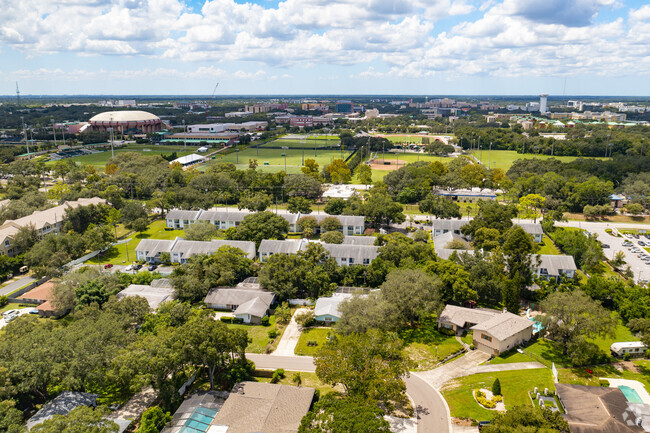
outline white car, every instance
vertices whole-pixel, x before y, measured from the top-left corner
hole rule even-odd
[[[129,265],[123,270],[127,272],[134,270],[134,265],[132,264],[130,265]]]
[[[19,314],[19,310],[15,309],[11,309],[3,313],[3,318],[7,319],[12,316],[16,316]]]

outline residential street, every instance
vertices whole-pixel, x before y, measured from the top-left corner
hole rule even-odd
[[[16,290],[33,282],[37,280],[29,276],[25,276],[1,288],[0,289],[0,296],[9,294]]]

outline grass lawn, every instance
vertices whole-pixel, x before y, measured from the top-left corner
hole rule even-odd
[[[469,332],[467,332],[461,339],[464,343],[469,345],[473,344],[473,332],[471,331]]]
[[[134,152],[141,153],[144,155],[158,155],[162,154],[169,155],[176,151],[179,156],[183,156],[188,154],[195,153],[196,149],[193,147],[188,147],[188,151],[184,151],[184,146],[156,145],[129,145],[115,149],[115,154],[127,152]],[[111,157],[111,149],[97,153],[70,158],[71,160],[79,164],[87,164],[103,168]]]
[[[287,173],[293,174],[300,173],[300,169],[302,165],[303,150],[297,149],[266,149],[263,147],[259,149],[250,147],[236,152],[232,152],[226,155],[217,154],[216,158],[211,163],[235,163],[239,169],[248,168],[248,163],[250,159],[257,159],[258,165],[258,170],[268,172],[278,172],[285,170],[285,157],[280,155],[286,152],[286,159]],[[304,155],[305,159],[311,158],[316,160],[321,169],[335,159],[341,158],[345,159],[352,153],[348,151],[330,150],[318,150],[316,157],[313,151],[305,150]]]
[[[419,371],[429,370],[449,355],[462,349],[462,345],[456,340],[454,336],[450,336],[440,333],[437,329],[435,318],[430,318],[413,328],[407,328],[399,331],[400,338],[403,339],[407,346],[405,350],[409,357],[418,364],[416,370]]]
[[[316,327],[318,328],[308,328],[303,330],[301,334],[294,352],[297,355],[314,356],[326,342],[328,334],[329,334],[334,332],[332,328]],[[313,341],[317,342],[317,346],[308,346],[308,341]]]
[[[141,239],[159,239],[172,240],[178,237],[183,237],[185,231],[181,230],[175,230],[165,231],[166,220],[156,220],[150,224],[147,230],[141,233],[135,234],[128,243],[115,246],[103,253],[100,258],[102,264],[110,263],[114,264],[121,264],[127,262],[127,247],[128,249],[128,261],[132,262],[136,260],[136,255],[135,250]],[[97,264],[97,258],[93,258],[86,263]],[[118,236],[120,232],[118,226]]]
[[[535,159],[533,158],[546,159],[554,158],[564,162],[569,162],[577,159],[580,157],[572,156],[554,156],[546,155],[520,154],[515,151],[503,150],[492,150],[491,155],[489,150],[482,149],[479,153],[475,151],[472,154],[477,157],[481,162],[481,163],[487,167],[489,158],[491,159],[490,168],[500,168],[506,171],[510,168],[515,161],[521,159]],[[604,160],[608,158],[600,157],[591,157],[587,159],[595,159]]]
[[[539,254],[556,255],[560,255],[562,254],[560,250],[556,247],[552,241],[548,236],[549,235],[544,234],[543,239],[543,245],[541,245],[539,250],[536,252]]]
[[[270,326],[238,324],[227,324],[228,327],[239,329],[243,329],[247,331],[249,336],[252,340],[247,347],[245,351],[252,353],[265,353],[266,346],[270,344],[274,350],[277,346],[285,330],[286,326],[282,325],[275,325],[275,316],[270,316]],[[275,327],[278,330],[278,336],[272,340],[268,337],[268,332]]]
[[[594,366],[587,367],[592,373],[588,372],[586,367],[567,369],[558,369],[558,375],[559,381],[563,383],[584,385],[599,386],[599,377],[608,378],[613,378],[633,380],[637,380],[644,384],[647,390],[650,390],[650,361],[646,360],[635,360],[633,363],[638,372],[628,369],[620,370],[612,365]]]
[[[487,373],[471,375],[453,380],[444,385],[441,391],[449,406],[452,417],[473,419],[479,421],[492,419],[497,412],[482,408],[474,399],[473,390],[479,388],[491,389],[494,379],[499,378],[506,408],[507,410],[519,405],[532,405],[528,392],[537,387],[542,389],[547,388],[554,391],[553,377],[550,369],[519,370],[494,373]]]
[[[302,381],[301,386],[306,387],[311,387],[320,390],[321,395],[332,392],[344,392],[344,390],[341,386],[333,387],[322,382],[320,380],[315,373],[303,372],[299,372]],[[265,371],[256,370],[254,380],[258,382],[270,383],[272,375]],[[293,381],[293,377],[296,372],[290,371],[285,371],[285,378],[280,380],[279,384],[295,386],[297,384]]]
[[[334,148],[339,149],[340,141],[337,137],[332,137],[327,140],[324,137],[320,138],[308,137],[310,138],[296,139],[291,139],[281,138],[264,143],[261,147],[279,147],[300,148],[313,149],[315,145],[317,148]]]
[[[451,157],[446,157],[436,156],[424,153],[417,153],[405,152],[407,153],[401,151],[397,152],[378,152],[375,158],[375,162],[381,163],[382,159],[393,160],[406,161],[409,163],[421,161],[433,162],[434,161],[439,161],[446,165],[450,160],[451,162]]]
[[[606,336],[608,337],[600,337],[592,339],[586,339],[589,341],[594,343],[605,353],[609,355],[610,353],[610,347],[614,342],[637,341],[639,340],[627,327],[622,324],[616,312],[612,313],[612,315],[617,321],[618,323],[614,331],[615,331],[614,337]]]
[[[551,341],[541,338],[536,341],[525,348],[523,354],[518,353],[516,349],[502,354],[490,361],[490,364],[499,364],[521,362],[527,362],[536,361],[541,363],[550,368],[553,362],[558,367],[572,367],[569,359],[562,354],[561,351],[557,350]]]

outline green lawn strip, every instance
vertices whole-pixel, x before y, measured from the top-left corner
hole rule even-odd
[[[315,145],[317,149],[326,148],[339,148],[340,144],[340,140],[336,137],[331,137],[328,141],[325,137],[314,140],[313,136],[308,138],[300,139],[289,139],[281,138],[267,142],[261,145],[259,148],[278,147],[300,148],[313,149]]]
[[[335,387],[322,383],[315,373],[305,372],[299,372],[301,377],[301,387],[309,387],[317,389],[321,392],[321,395],[332,392],[343,392],[343,387]],[[258,382],[270,383],[272,374],[271,371],[256,370],[254,380]],[[296,372],[292,371],[285,371],[285,378],[281,380],[277,383],[285,385],[297,386],[293,379],[293,377]]]
[[[464,343],[469,345],[473,344],[473,332],[471,331],[469,332],[467,332],[461,339]]]
[[[538,254],[555,255],[561,255],[562,253],[561,252],[555,245],[548,235],[544,234],[543,239],[543,245],[541,245],[539,250],[537,252]]]
[[[188,151],[184,151],[184,146],[179,146],[147,145],[145,146],[139,145],[115,148],[115,154],[130,152],[142,153],[143,155],[156,156],[163,154],[167,156],[172,154],[175,151],[179,157],[196,152],[196,149],[188,147]],[[101,152],[70,158],[73,161],[80,164],[86,164],[98,167],[103,167],[111,159],[112,155],[111,150],[101,151]]]
[[[450,336],[440,333],[437,329],[435,318],[431,318],[426,320],[412,328],[406,328],[397,332],[406,345],[406,352],[412,360],[418,364],[416,369],[421,371],[431,369],[439,362],[448,356],[462,349],[462,345],[456,340],[454,336]]]
[[[625,370],[621,371],[612,365],[605,365],[584,367],[568,369],[559,369],[558,373],[559,382],[562,383],[582,385],[599,386],[599,378],[611,378],[633,380],[639,381],[650,391],[650,361],[644,360],[637,360],[633,362],[640,372],[636,372],[631,370]],[[587,370],[591,370],[590,374]]]
[[[249,336],[252,340],[247,347],[245,351],[252,353],[265,353],[266,346],[270,343],[274,350],[279,342],[286,327],[281,325],[275,326],[275,316],[270,316],[270,326],[238,324],[227,324],[227,326],[237,329],[243,329],[247,331]],[[272,342],[267,333],[275,327],[278,332],[278,335]]]
[[[612,315],[617,321],[617,325],[614,330],[614,336],[599,337],[586,340],[594,343],[606,354],[611,355],[610,346],[615,342],[621,342],[638,341],[639,339],[631,332],[629,328],[623,325],[617,313],[613,311]]]
[[[262,148],[258,149],[249,147],[238,152],[229,153],[228,155],[217,155],[214,163],[225,162],[248,165],[249,159],[256,159],[258,163],[258,169],[268,168],[270,166],[275,166],[284,168],[285,158],[282,154],[286,154],[286,162],[287,166],[291,166],[302,167],[303,152],[305,159],[315,159],[321,168],[328,164],[334,159],[342,158],[345,159],[351,153],[346,150],[319,150],[315,153],[308,150],[294,149],[270,149]],[[269,166],[264,166],[267,161]]]
[[[130,237],[131,240],[127,243],[114,246],[101,254],[100,260],[102,264],[110,263],[116,265],[136,261],[136,256],[135,249],[142,239],[155,239],[172,240],[178,237],[184,237],[184,230],[165,230],[166,226],[166,220],[156,220],[150,224],[147,230],[141,233],[138,233]],[[86,262],[89,264],[97,264],[97,258],[95,257]],[[127,258],[127,247],[128,249],[128,261]]]
[[[541,338],[524,348],[524,354],[519,353],[516,349],[514,349],[504,353],[490,361],[490,364],[503,364],[521,362],[527,362],[536,361],[550,368],[553,362],[558,367],[570,367],[571,363],[567,356],[564,356],[561,351],[557,349],[551,341]]]
[[[317,328],[308,328],[303,330],[301,334],[294,352],[297,355],[314,356],[322,347],[327,340],[329,334],[334,332],[332,328],[323,328],[319,327]],[[309,346],[307,342],[316,341],[316,346]]]
[[[453,417],[473,419],[479,421],[492,419],[497,412],[485,409],[478,405],[473,396],[473,390],[481,388],[490,389],[495,379],[499,378],[506,408],[507,410],[519,405],[532,405],[528,392],[536,388],[554,390],[553,377],[550,369],[533,369],[477,374],[455,379],[444,385],[441,392],[448,404]]]

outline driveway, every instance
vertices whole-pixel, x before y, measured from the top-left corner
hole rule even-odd
[[[30,311],[36,307],[36,305],[33,305],[35,306],[18,309],[19,311],[19,317],[29,313],[29,311]],[[0,316],[0,329],[1,329],[9,323],[3,318],[5,317]],[[19,304],[15,304],[16,306]],[[15,320],[17,319],[12,319]]]
[[[488,360],[490,356],[486,353],[478,350],[468,352],[464,355],[454,360],[432,370],[417,373],[420,378],[424,380],[435,389],[439,390],[444,383],[454,378],[472,374],[474,373],[470,372],[482,363]]]
[[[301,329],[295,320],[296,316],[310,310],[306,308],[298,308],[295,312],[286,328],[276,349],[272,354],[274,356],[293,356],[297,344],[301,334]]]
[[[7,295],[21,288],[22,287],[32,283],[37,280],[33,278],[27,276],[18,279],[8,284],[0,289],[0,295]]]
[[[315,366],[312,357],[306,356],[286,356],[270,355],[247,353],[246,356],[249,360],[253,361],[258,369],[263,369],[274,370],[280,368],[290,371],[311,372],[315,372]]]

